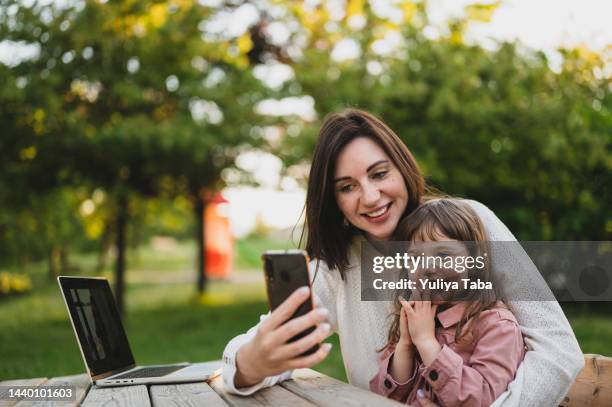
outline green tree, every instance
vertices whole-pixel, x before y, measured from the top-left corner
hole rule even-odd
[[[69,5],[35,4],[29,7],[13,1],[3,1],[0,31],[7,40],[38,46],[38,55],[13,67],[1,67],[4,81],[13,84],[1,102],[9,107],[0,120],[8,125],[8,137],[2,142],[11,147],[2,153],[8,158],[4,165],[32,181],[24,184],[26,193],[38,193],[38,186],[77,185],[87,184],[105,191],[109,198],[118,257],[116,263],[116,290],[119,306],[123,307],[123,286],[125,267],[126,229],[130,215],[130,201],[133,196],[147,197],[184,195],[191,198],[199,225],[197,229],[198,241],[203,242],[202,216],[204,205],[201,195],[204,189],[217,189],[221,184],[221,171],[232,164],[240,150],[260,142],[249,129],[258,119],[252,105],[264,95],[259,82],[250,74],[248,53],[253,45],[243,39],[210,39],[203,35],[202,25],[216,10],[193,1],[136,1],[104,3],[88,0]],[[203,253],[200,249],[198,274],[202,276]],[[9,183],[14,178],[7,172],[4,178]],[[205,289],[203,276],[199,288]]]
[[[302,52],[291,62],[296,78],[286,84],[286,91],[296,87],[314,99],[319,119],[329,112],[351,106],[367,109],[382,117],[406,143],[416,156],[431,184],[447,193],[479,200],[490,206],[521,239],[538,239],[609,239],[612,234],[609,187],[612,183],[611,80],[609,68],[612,63],[609,53],[597,54],[583,49],[563,50],[563,65],[554,71],[544,53],[527,50],[517,43],[500,43],[495,51],[464,42],[464,32],[473,21],[488,21],[496,6],[471,5],[464,17],[449,22],[448,29],[435,38],[423,34],[430,29],[424,3],[403,1],[393,16],[381,17],[362,1],[348,1],[346,11],[332,17],[324,5],[302,10],[295,4],[291,18],[302,23],[286,45],[288,49],[300,43]],[[278,151],[289,166],[307,163],[312,153],[319,123],[300,123],[299,137],[288,135]],[[359,51],[346,59],[333,58],[336,47],[347,40]],[[397,47],[385,53],[381,42],[389,38],[397,39]],[[398,13],[404,15],[402,24],[393,21]]]

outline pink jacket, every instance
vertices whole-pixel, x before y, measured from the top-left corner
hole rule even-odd
[[[388,347],[381,355],[379,371],[370,382],[370,389],[381,395],[416,406],[420,405],[417,398],[417,390],[421,389],[433,400],[442,406],[488,406],[505,391],[512,381],[525,353],[525,347],[518,323],[510,310],[501,307],[483,311],[473,332],[475,336],[473,343],[465,344],[463,340],[460,345],[455,343],[455,330],[466,304],[459,303],[439,313],[437,319],[436,338],[443,348],[430,366],[424,366],[417,353],[412,378],[404,383],[397,383],[388,372],[389,363],[394,353],[394,347]]]

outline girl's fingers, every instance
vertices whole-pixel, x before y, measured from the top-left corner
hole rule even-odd
[[[402,324],[406,329],[407,327],[408,321],[408,317],[407,310],[403,308],[402,308],[400,316],[400,324]]]
[[[405,309],[406,311],[406,315],[409,316],[415,315],[415,310],[411,304],[409,303],[408,302]]]
[[[407,320],[406,313],[405,309],[401,308],[400,311],[400,318],[399,325],[400,337],[405,335],[407,332]]]
[[[422,293],[422,297],[421,299],[426,301],[430,300],[430,292],[429,288],[425,288]]]

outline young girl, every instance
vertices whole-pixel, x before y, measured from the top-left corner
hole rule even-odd
[[[370,382],[371,391],[413,405],[420,405],[419,398],[426,396],[443,406],[488,406],[503,393],[512,381],[525,353],[524,344],[519,326],[512,312],[500,301],[496,289],[464,289],[462,279],[488,281],[494,286],[487,261],[482,268],[473,267],[461,273],[449,269],[419,270],[415,280],[427,278],[433,280],[456,281],[459,288],[452,291],[452,296],[429,293],[426,298],[421,291],[413,294],[409,302],[398,296],[395,318],[390,330],[388,344],[383,350],[378,374]],[[483,225],[472,209],[457,199],[439,199],[426,202],[400,223],[395,234],[395,240],[408,241],[418,246],[418,253],[445,259],[463,256],[484,256],[487,246]]]

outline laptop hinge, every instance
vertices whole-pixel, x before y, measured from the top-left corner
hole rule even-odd
[[[134,364],[118,369],[103,373],[98,375],[92,376],[92,380],[96,381],[97,380],[101,380],[114,375],[128,371],[136,367],[136,366],[137,365]]]

